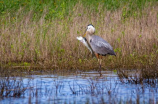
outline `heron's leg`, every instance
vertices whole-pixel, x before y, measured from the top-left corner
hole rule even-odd
[[[97,60],[98,58],[98,63],[101,63],[100,62],[99,58],[99,54],[95,53]],[[100,68],[100,64],[99,65],[99,69]]]
[[[99,54],[95,53],[96,58],[97,57],[99,63]]]
[[[101,67],[102,57],[101,55],[99,61],[100,73],[100,77],[102,75],[101,72]]]
[[[95,53],[95,54],[97,58],[98,60],[99,58],[99,54]]]
[[[98,60],[99,66],[99,71],[97,71],[101,74],[99,75],[102,76],[101,71],[101,64],[102,58],[101,60],[102,56],[99,57],[99,54],[95,53],[96,56]]]

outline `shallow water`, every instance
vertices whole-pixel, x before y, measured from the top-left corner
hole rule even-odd
[[[25,77],[16,77],[16,80],[21,80],[23,85],[23,86],[28,89],[19,97],[4,97],[4,98],[0,100],[0,104],[19,104],[23,102],[23,104],[33,103],[42,104],[61,104],[65,103],[78,104],[83,104],[87,103],[87,104],[91,103],[95,104],[100,103],[145,103],[158,103],[158,95],[157,90],[158,92],[157,86],[153,87],[147,84],[142,84],[122,83],[121,80],[123,80],[119,78],[117,74],[112,71],[105,71],[104,70],[102,78],[101,76],[100,78],[98,72],[81,72],[80,74],[60,75],[47,74],[39,75],[29,75]]]

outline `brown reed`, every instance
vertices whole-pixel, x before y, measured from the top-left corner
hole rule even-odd
[[[158,30],[157,32],[158,24],[158,19],[157,15],[158,7],[156,6],[149,7],[142,10],[142,14],[139,14],[140,11],[136,12],[137,16],[132,16],[127,18],[123,18],[122,14],[124,7],[112,12],[105,9],[102,11],[102,7],[98,8],[98,12],[90,11],[86,8],[79,2],[74,8],[72,13],[68,16],[63,19],[59,19],[45,20],[45,12],[39,20],[35,21],[32,20],[33,16],[33,11],[31,11],[27,14],[23,15],[22,8],[17,12],[15,17],[13,17],[8,13],[3,19],[1,16],[0,35],[0,57],[1,67],[4,66],[8,67],[13,66],[22,66],[26,64],[22,63],[30,63],[26,65],[32,67],[35,66],[39,66],[44,68],[55,69],[82,69],[86,70],[98,68],[98,64],[96,59],[91,57],[90,53],[76,38],[76,37],[84,34],[87,25],[91,23],[95,26],[96,30],[96,35],[100,36],[106,40],[112,45],[117,57],[108,56],[103,59],[103,69],[112,68],[125,68],[129,69],[134,68],[152,68],[156,69],[158,66],[157,62],[158,54]],[[18,64],[12,64],[16,62]],[[44,11],[47,11],[47,7],[46,9]]]

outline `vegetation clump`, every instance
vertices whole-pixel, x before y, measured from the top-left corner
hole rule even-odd
[[[157,62],[158,54],[158,37],[157,33],[158,23],[158,4],[157,0],[108,0],[104,1],[104,0],[99,1],[93,0],[82,0],[78,2],[77,0],[18,0],[2,0],[0,3],[0,60],[0,67],[5,67],[16,66],[14,63],[18,64],[17,66],[21,66],[21,64],[28,67],[39,66],[44,68],[55,69],[97,69],[98,67],[96,58],[92,58],[89,52],[76,38],[78,36],[83,35],[87,25],[91,23],[95,26],[96,30],[96,35],[100,36],[106,40],[112,45],[117,56],[116,58],[109,56],[103,59],[103,64],[104,68],[120,68],[125,68],[129,69],[138,68],[136,69],[148,68],[157,69],[158,65],[158,60]]]

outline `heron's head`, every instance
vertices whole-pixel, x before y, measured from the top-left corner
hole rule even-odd
[[[87,27],[85,34],[82,36],[85,37],[86,35],[87,34],[91,35],[95,33],[95,29],[93,25],[91,24],[90,23]]]

